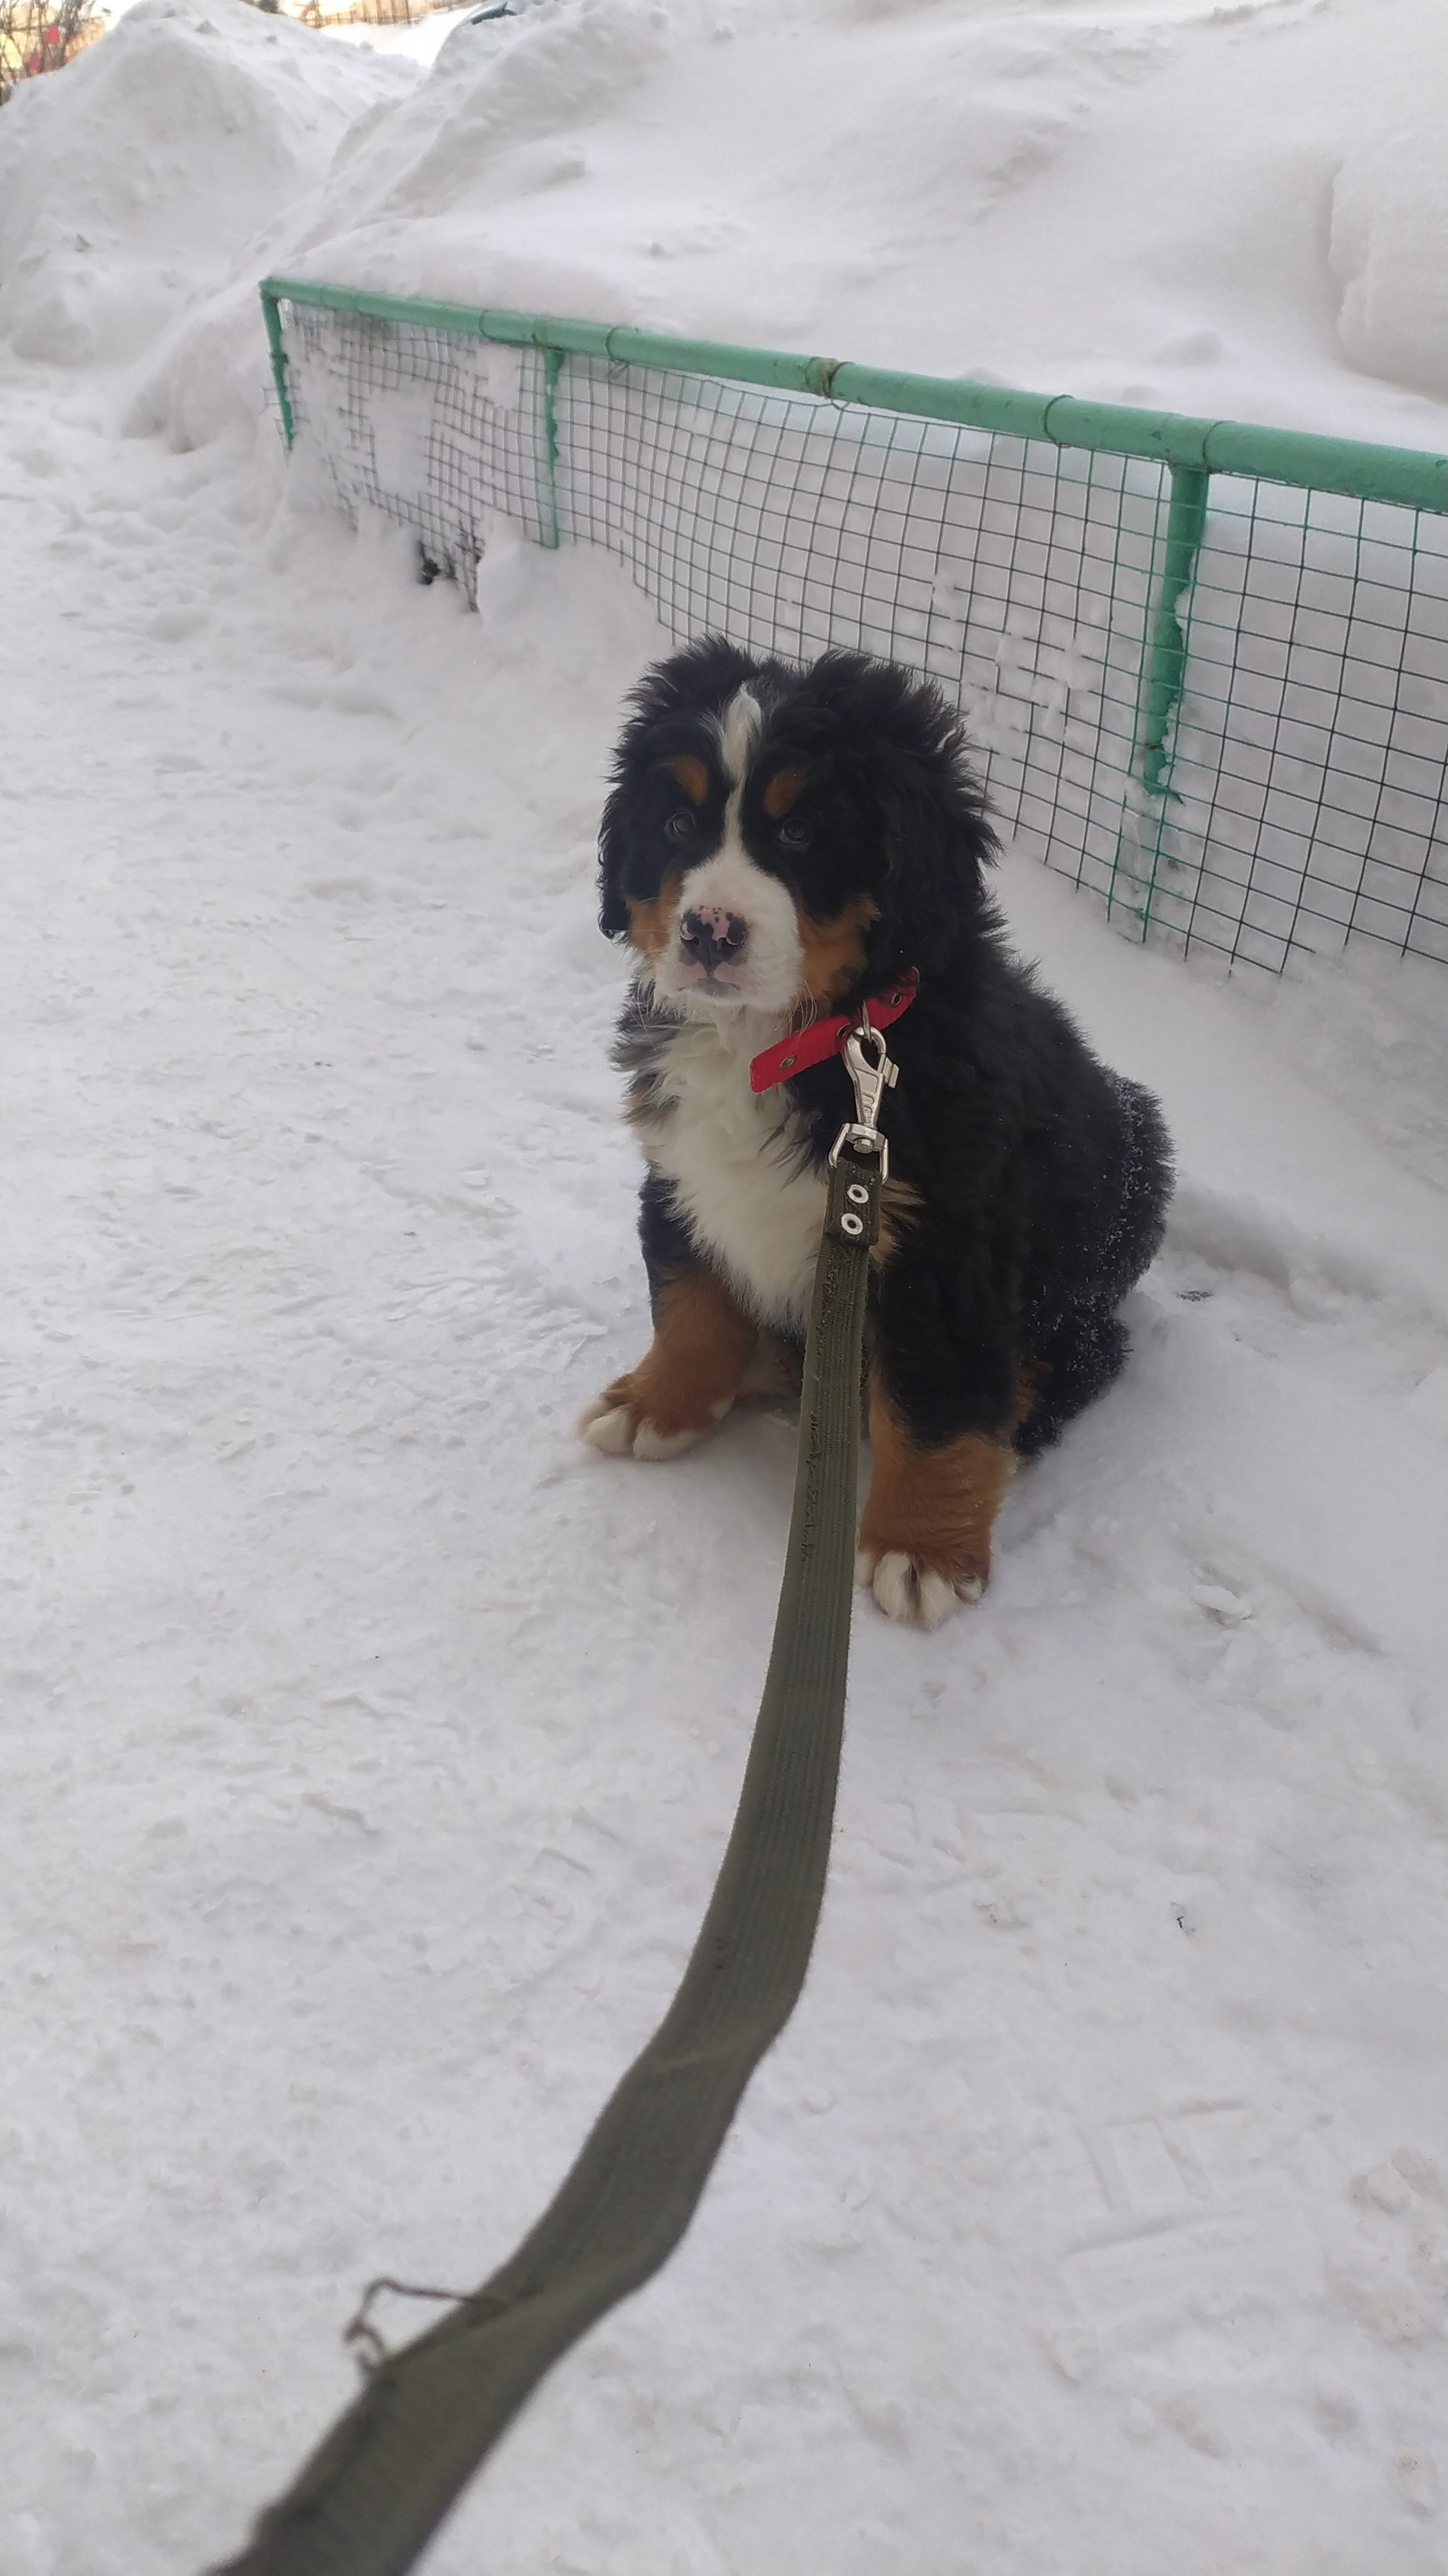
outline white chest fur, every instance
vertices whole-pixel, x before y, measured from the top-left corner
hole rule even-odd
[[[751,1012],[736,1012],[720,1024],[685,1025],[671,1041],[659,1072],[670,1112],[644,1125],[643,1140],[652,1166],[672,1184],[675,1202],[699,1244],[713,1256],[761,1323],[802,1329],[807,1321],[827,1193],[822,1174],[799,1162],[797,1125],[780,1091],[754,1096],[749,1083],[749,1058],[782,1033],[781,1023]]]

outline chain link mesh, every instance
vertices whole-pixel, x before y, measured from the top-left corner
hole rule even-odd
[[[1290,947],[1329,948],[1356,934],[1448,961],[1448,520],[1386,504],[1217,476],[1188,606],[1186,678],[1170,775],[1174,795],[1152,839],[1151,916],[1187,940],[1274,967]]]
[[[1001,435],[678,371],[506,346],[444,329],[285,303],[288,379],[299,449],[342,508],[370,505],[415,531],[427,562],[459,580],[471,602],[492,514],[506,515],[537,543],[589,542],[620,560],[676,640],[717,630],[749,649],[806,661],[832,643],[886,656],[930,674],[961,709],[1001,827],[1021,847],[1100,896],[1131,931],[1277,970],[1290,952],[1366,936],[1448,962],[1448,520],[1404,507],[1214,474],[1195,575],[1177,607],[1187,655],[1158,795],[1143,780],[1143,707],[1165,552],[1170,473],[1154,462]]]

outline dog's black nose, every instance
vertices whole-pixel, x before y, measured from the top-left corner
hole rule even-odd
[[[697,960],[709,973],[722,962],[736,961],[747,943],[748,925],[739,917],[717,906],[707,906],[684,913],[679,924],[679,941],[691,960]]]

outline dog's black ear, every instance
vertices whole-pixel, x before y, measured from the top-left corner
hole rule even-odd
[[[631,788],[622,777],[618,777],[604,805],[599,834],[599,925],[606,937],[619,937],[628,929],[629,917],[621,888],[627,844],[627,824],[633,801]]]
[[[630,828],[637,796],[655,753],[658,729],[693,711],[712,711],[724,706],[739,688],[758,677],[763,667],[720,635],[706,635],[647,670],[627,698],[629,716],[614,752],[610,788],[601,819],[599,841],[600,928],[611,938],[627,932],[629,915],[623,894]]]
[[[851,732],[859,786],[878,814],[885,859],[879,922],[871,941],[871,964],[885,974],[913,966],[924,968],[987,910],[983,871],[998,857],[998,843],[986,817],[985,793],[969,766],[960,719],[939,690],[896,667],[876,663],[863,672]]]
[[[988,912],[982,871],[998,854],[981,787],[970,769],[959,717],[938,688],[901,667],[841,650],[830,650],[806,673],[793,718],[804,740],[824,752],[877,836],[878,868],[874,889],[880,912],[867,940],[870,973],[885,977],[915,965],[926,972],[935,957]]]
[[[982,870],[998,856],[998,844],[985,818],[982,794],[969,772],[955,758],[940,764],[897,752],[883,761],[877,794],[886,854],[880,931],[889,936],[891,953],[876,960],[884,972],[927,963],[945,945],[953,945],[961,932],[980,917],[986,902]]]

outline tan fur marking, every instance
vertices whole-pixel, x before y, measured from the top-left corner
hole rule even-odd
[[[923,1203],[920,1192],[910,1183],[894,1178],[887,1178],[882,1187],[878,1238],[870,1257],[875,1268],[882,1268],[898,1251],[902,1234],[918,1213]]]
[[[806,784],[806,773],[800,769],[787,767],[775,773],[765,789],[762,800],[764,813],[772,820],[780,820],[797,801]]]
[[[665,763],[694,805],[701,806],[707,798],[710,782],[708,768],[703,759],[695,755],[682,754]]]
[[[860,1528],[861,1548],[882,1555],[900,1550],[912,1557],[921,1569],[937,1573],[954,1584],[989,1578],[992,1526],[1013,1465],[1012,1453],[1002,1442],[974,1432],[936,1451],[915,1448],[891,1412],[877,1383],[872,1380],[868,1432],[873,1453],[873,1477]]]
[[[727,1290],[711,1273],[699,1270],[667,1285],[660,1292],[653,1345],[638,1366],[605,1389],[605,1402],[625,1407],[666,1435],[711,1429],[735,1396],[759,1337],[756,1326],[744,1315]]]
[[[1037,1361],[1027,1359],[1018,1370],[1015,1405],[1012,1412],[1010,1428],[1014,1431],[1028,1418],[1040,1397],[1044,1373]]]
[[[800,910],[799,928],[803,957],[803,979],[806,992],[820,1010],[830,1010],[862,973],[865,963],[865,931],[878,916],[878,908],[870,897],[861,895],[830,921],[819,924]]]
[[[630,943],[656,967],[670,946],[674,936],[681,878],[675,872],[666,877],[658,895],[653,898],[628,901]]]

